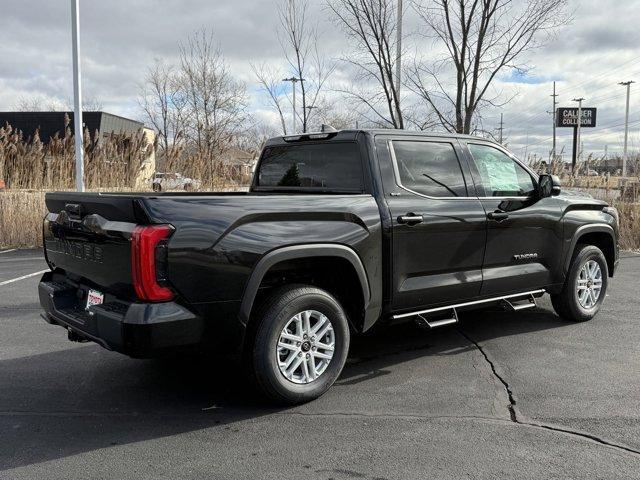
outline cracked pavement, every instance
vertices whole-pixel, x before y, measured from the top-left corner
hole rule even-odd
[[[0,288],[0,479],[47,478],[177,478],[380,479],[465,478],[640,478],[640,339],[639,318],[640,255],[623,258],[602,312],[595,320],[581,324],[566,323],[555,315],[546,296],[536,309],[514,313],[496,309],[462,313],[460,324],[426,332],[409,323],[354,340],[348,364],[336,385],[321,400],[288,409],[265,408],[245,389],[238,374],[218,358],[187,357],[170,360],[133,360],[91,344],[68,343],[64,330],[44,323],[39,317],[35,276]],[[46,268],[37,251],[0,254],[0,282]]]

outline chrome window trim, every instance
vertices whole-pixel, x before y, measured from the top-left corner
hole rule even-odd
[[[431,196],[417,192],[403,185],[401,179],[394,147],[393,143],[395,140],[389,139],[387,142],[390,153],[394,175],[397,186],[408,192],[421,197],[434,200],[514,200],[521,201],[528,200],[532,197],[526,196],[501,196],[489,197],[467,196],[447,196],[437,197]],[[448,143],[454,147],[453,143],[446,141],[447,137],[444,137],[438,141],[431,142],[428,140],[396,140],[399,141],[420,141],[428,143]],[[464,176],[464,172],[461,172],[465,181],[465,185],[468,192],[467,180]],[[459,157],[457,162],[460,162]]]

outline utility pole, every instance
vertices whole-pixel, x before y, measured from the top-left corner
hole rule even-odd
[[[501,113],[500,116],[500,127],[498,128],[499,132],[499,143],[502,144],[503,142],[503,113]]]
[[[580,136],[581,132],[582,103],[582,101],[585,99],[582,97],[578,98],[574,98],[573,101],[578,102],[578,108],[576,124],[576,132],[574,136],[574,163],[572,173],[574,173],[576,166],[579,162],[581,151],[581,140]]]
[[[624,147],[623,153],[623,157],[622,176],[626,178],[627,171],[628,149],[627,151],[628,141],[628,125],[629,113],[630,91],[630,85],[635,81],[628,81],[624,82],[620,82],[619,85],[626,86],[626,99],[625,122]]]
[[[292,106],[293,110],[292,125],[292,134],[297,134],[296,110],[296,83],[302,80],[298,78],[293,76],[289,78],[284,78],[283,81],[287,81],[292,83]]]
[[[552,128],[553,132],[552,155],[551,162],[554,163],[556,159],[556,125],[557,121],[556,117],[557,103],[556,97],[558,96],[556,93],[556,83],[554,80],[553,85],[552,104],[552,120],[553,124]]]
[[[313,109],[317,109],[318,107],[313,105],[304,106],[308,112],[307,113],[307,124],[308,122],[310,117]]]
[[[396,89],[397,101],[399,107],[400,104],[401,76],[401,66],[402,44],[402,34],[403,0],[398,0],[397,11],[397,38],[396,45],[397,49],[396,54]],[[400,115],[400,108],[398,107],[398,115]]]
[[[75,158],[76,190],[82,192],[85,190],[84,181],[83,121],[82,110],[81,85],[80,45],[79,16],[79,0],[71,0],[72,40],[73,77],[74,99],[74,124]]]

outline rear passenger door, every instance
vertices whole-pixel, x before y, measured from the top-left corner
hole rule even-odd
[[[405,139],[386,140],[392,171],[382,177],[385,182],[385,195],[391,215],[392,231],[392,309],[397,312],[414,310],[422,307],[445,303],[460,302],[478,295],[481,287],[482,277],[481,271],[485,242],[485,212],[471,185],[467,185],[464,174],[469,175],[469,169],[456,139],[409,137]]]

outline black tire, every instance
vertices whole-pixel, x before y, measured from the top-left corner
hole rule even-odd
[[[248,345],[247,366],[250,374],[259,390],[269,399],[277,404],[290,405],[307,402],[319,397],[327,391],[339,377],[347,358],[350,339],[349,327],[346,315],[340,304],[330,293],[315,287],[299,285],[292,285],[278,290],[271,295],[263,305],[255,319],[258,323]],[[277,346],[282,330],[292,317],[305,310],[315,310],[326,316],[331,323],[335,337],[335,346],[332,357],[323,373],[316,379],[304,384],[295,383],[284,376],[278,365]]]
[[[592,319],[599,311],[606,295],[608,283],[608,267],[604,254],[598,247],[591,245],[578,245],[574,254],[565,283],[562,290],[559,294],[551,295],[551,301],[555,311],[561,317],[568,320],[576,322],[583,322]],[[577,283],[582,267],[590,260],[595,261],[599,266],[601,270],[602,280],[602,286],[597,300],[593,306],[589,308],[585,308],[580,304],[576,290]]]
[[[153,183],[152,188],[154,192],[160,192],[162,189],[161,184],[157,183]]]

